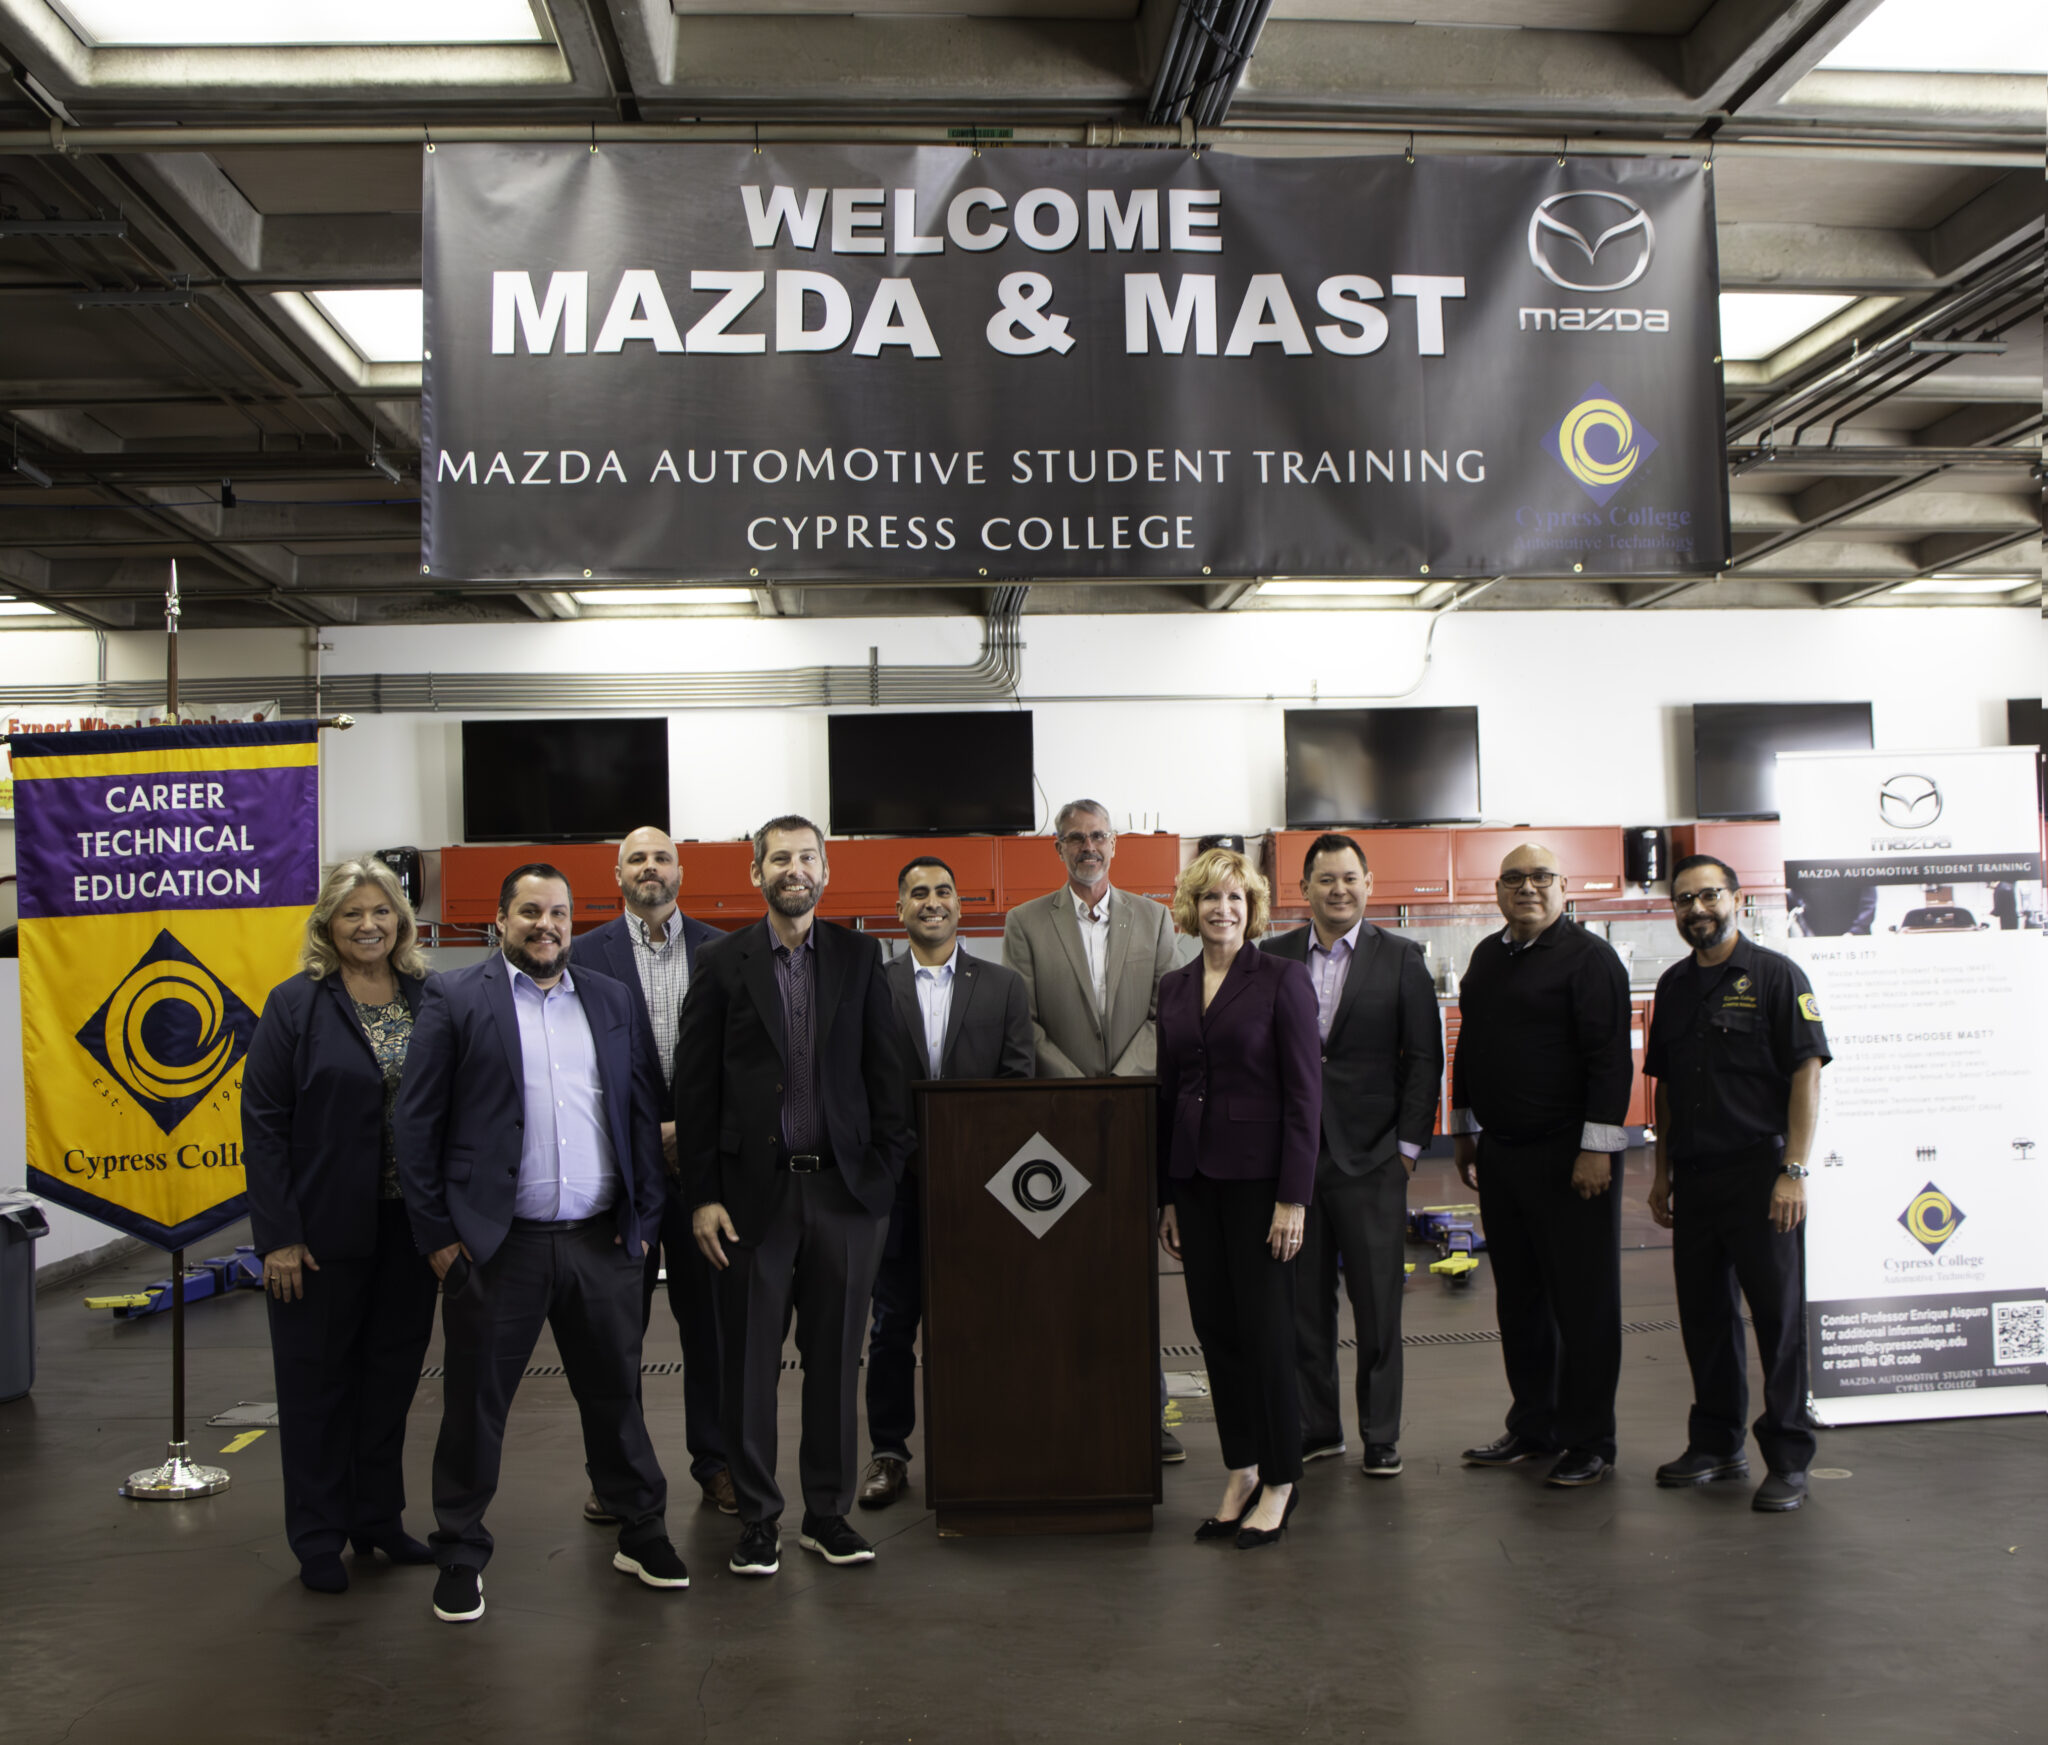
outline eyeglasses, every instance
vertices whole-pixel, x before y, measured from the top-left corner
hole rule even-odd
[[[1076,831],[1066,833],[1058,838],[1058,842],[1063,846],[1076,849],[1086,846],[1101,848],[1114,841],[1114,833],[1102,831],[1084,833]]]
[[[1674,894],[1672,901],[1673,909],[1681,912],[1693,906],[1713,907],[1730,894],[1725,888],[1710,885],[1685,894]]]
[[[1516,889],[1525,884],[1539,890],[1548,889],[1558,877],[1556,869],[1547,867],[1505,872],[1500,875],[1497,882],[1502,889]]]

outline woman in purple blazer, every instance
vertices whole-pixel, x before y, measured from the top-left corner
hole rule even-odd
[[[1294,1323],[1294,1268],[1315,1173],[1321,1114],[1321,1055],[1316,995],[1305,967],[1251,948],[1269,920],[1269,885],[1244,856],[1221,847],[1200,854],[1181,875],[1171,907],[1178,929],[1201,940],[1202,956],[1163,977],[1158,994],[1159,1156],[1162,1247],[1181,1262],[1195,1330],[1204,1352],[1228,1478],[1220,1510],[1196,1530],[1200,1540],[1230,1537],[1243,1550],[1277,1541],[1294,1509],[1302,1466]]]

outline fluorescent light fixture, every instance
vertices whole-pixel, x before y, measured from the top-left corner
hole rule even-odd
[[[1413,597],[1429,584],[1419,581],[1308,579],[1280,578],[1262,583],[1258,592],[1266,597],[1321,597],[1338,598],[1387,597]]]
[[[1817,71],[1931,72],[2036,75],[2048,73],[2048,9],[2038,0],[1887,0],[1818,63]]]
[[[53,609],[36,603],[12,599],[0,599],[0,617],[56,616]]]
[[[1959,595],[1986,595],[2016,592],[2040,583],[2039,576],[1990,575],[1976,576],[1958,573],[1948,573],[1904,583],[1892,591],[1899,593]]]
[[[546,41],[530,0],[52,0],[52,5],[86,44],[97,47],[143,47],[354,46],[534,43]]]
[[[1824,293],[1722,292],[1719,299],[1722,354],[1726,360],[1755,361],[1770,357],[1855,301],[1854,297]]]
[[[571,598],[585,606],[630,608],[648,606],[688,605],[749,605],[754,603],[754,593],[748,588],[707,586],[639,589],[620,588],[571,591]]]
[[[415,288],[314,291],[309,296],[330,324],[366,363],[418,363],[424,359],[423,290]]]

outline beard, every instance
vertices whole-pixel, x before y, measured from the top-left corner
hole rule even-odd
[[[819,901],[820,887],[807,879],[792,881],[801,888],[791,888],[790,882],[779,880],[767,890],[767,900],[776,912],[789,919],[799,918],[809,913]]]
[[[631,895],[636,902],[648,908],[661,907],[676,900],[680,885],[680,877],[669,878],[658,874],[649,874],[634,880],[631,886]]]
[[[1685,930],[1685,938],[1695,949],[1710,950],[1724,943],[1735,929],[1733,916],[1696,915],[1688,920]]]
[[[543,962],[520,947],[507,942],[503,946],[504,955],[509,962],[536,980],[558,974],[569,966],[570,946],[565,943],[552,963]]]

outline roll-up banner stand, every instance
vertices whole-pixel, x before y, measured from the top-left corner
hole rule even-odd
[[[540,582],[842,578],[1658,575],[1713,573],[1728,551],[1712,174],[1697,160],[1504,158],[1274,160],[1218,152],[454,144],[424,153],[423,575]]]
[[[2048,1409],[2048,1014],[2048,932],[2033,748],[1784,754],[1777,761],[1792,951],[1807,969],[1836,1055],[1823,1076],[1824,1100],[1810,1192],[1807,1275],[1812,1411],[1823,1425],[2032,1412]]]

